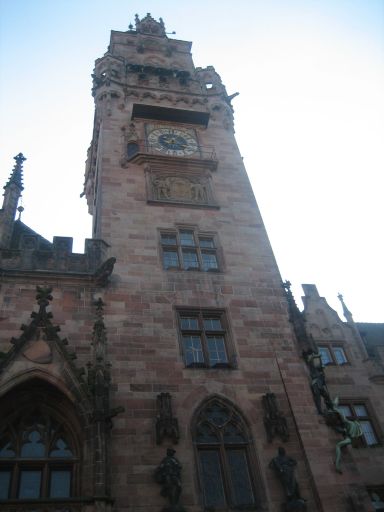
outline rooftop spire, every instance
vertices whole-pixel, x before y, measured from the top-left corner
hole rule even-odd
[[[344,316],[348,322],[353,322],[353,319],[352,314],[347,307],[344,302],[343,295],[339,293],[338,295],[338,299],[339,299],[342,305],[343,312]]]
[[[8,187],[12,184],[16,184],[22,191],[24,189],[22,181],[23,177],[22,175],[23,171],[23,163],[26,159],[22,153],[20,153],[14,157],[15,162],[16,162],[13,169],[10,177],[7,183],[4,187],[4,189]]]

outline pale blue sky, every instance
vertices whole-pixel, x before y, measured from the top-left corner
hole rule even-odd
[[[301,293],[300,283],[315,283],[331,305],[340,311],[336,295],[341,291],[356,320],[384,322],[382,291],[384,287],[383,197],[384,83],[384,1],[368,0],[280,0],[196,1],[62,0],[0,0],[0,183],[5,183],[13,164],[12,157],[22,150],[28,159],[25,163],[24,222],[51,240],[53,235],[75,236],[75,250],[82,251],[84,238],[92,235],[84,198],[78,198],[82,188],[86,150],[91,139],[93,116],[90,78],[94,61],[106,51],[111,30],[127,30],[136,12],[142,17],[148,12],[163,18],[168,31],[177,31],[176,38],[193,41],[192,50],[196,66],[214,65],[227,87],[228,93],[241,92],[234,102],[236,135],[271,241],[283,278],[292,281],[298,303]]]

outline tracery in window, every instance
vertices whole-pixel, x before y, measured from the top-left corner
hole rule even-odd
[[[225,402],[215,398],[210,400],[198,414],[194,429],[194,435],[197,453],[200,482],[205,507],[215,509],[246,508],[256,508],[255,492],[251,470],[250,453],[250,437],[247,427],[237,411]]]
[[[68,428],[67,421],[63,416],[42,401],[36,403],[32,391],[29,405],[19,404],[9,414],[5,414],[0,420],[0,500],[16,499],[33,500],[48,498],[66,499],[76,495],[75,483],[79,459],[78,450],[75,445],[72,432]]]

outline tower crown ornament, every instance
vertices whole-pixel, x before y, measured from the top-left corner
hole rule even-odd
[[[141,21],[137,13],[135,16],[135,24],[137,33],[153,35],[162,37],[166,37],[165,26],[161,17],[158,22],[152,17],[150,13],[147,13],[145,17]]]

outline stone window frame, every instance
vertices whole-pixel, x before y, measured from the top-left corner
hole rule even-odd
[[[197,272],[218,273],[223,272],[223,263],[217,233],[199,231],[196,227],[186,226],[178,226],[177,228],[171,229],[159,229],[159,240],[161,263],[164,270],[169,271],[193,271]],[[195,253],[197,265],[195,266],[186,267],[184,254]],[[167,266],[165,260],[165,252],[177,254],[177,265],[171,265]],[[217,267],[204,266],[204,255],[213,255],[216,260]],[[186,244],[182,242],[182,233],[192,233],[193,244]],[[175,238],[175,243],[164,243],[163,239],[167,234]],[[213,246],[209,247],[201,244],[202,240],[211,240]]]
[[[227,316],[225,310],[213,308],[204,308],[176,307],[177,325],[181,352],[186,368],[198,368],[211,370],[218,369],[234,369],[237,367],[236,358]],[[211,364],[210,353],[214,352],[209,350],[209,340],[214,338],[222,338],[224,351],[226,357],[222,361],[218,360],[215,364]],[[200,361],[189,361],[187,356],[188,348],[186,345],[188,336],[200,339],[200,346],[199,355]],[[208,328],[203,321],[210,319],[220,320],[220,328]],[[192,318],[197,320],[197,325],[188,327],[181,321],[183,319]],[[192,349],[190,352],[195,354],[193,357],[195,360],[196,351]]]
[[[206,510],[228,511],[233,510],[259,510],[265,500],[265,492],[260,475],[260,467],[256,456],[250,427],[243,414],[235,405],[223,397],[215,395],[206,399],[195,412],[191,424],[191,431],[194,448],[201,505]],[[253,497],[252,503],[238,505],[233,500],[235,493],[230,463],[228,455],[231,450],[241,451],[243,455],[244,465],[248,478]],[[225,502],[218,506],[214,506],[208,502],[206,489],[212,485],[212,480],[204,478],[203,460],[201,456],[205,452],[215,452],[219,461],[218,467],[220,471],[221,480],[220,482]],[[224,427],[209,421],[209,410],[213,405],[218,405],[228,410],[230,414],[228,423],[232,423],[245,438],[239,442],[233,439],[228,441],[220,431]],[[204,424],[218,435],[219,442],[201,439],[198,432]]]
[[[350,361],[346,351],[343,343],[332,342],[334,343],[319,343],[318,348],[320,355],[322,349],[328,352],[329,360],[330,361],[326,362],[321,358],[323,366],[327,367],[328,366],[339,366],[350,365]],[[341,350],[345,358],[345,362],[338,362],[337,355],[336,357],[334,350],[336,349]]]
[[[382,445],[380,431],[378,423],[373,413],[373,409],[370,405],[368,400],[364,398],[340,398],[338,407],[348,420],[357,420],[361,425],[363,429],[363,436],[357,440],[357,444],[361,447],[372,448],[378,447]],[[364,423],[368,424],[374,436],[376,442],[370,443],[367,439],[364,430]],[[365,415],[359,414],[356,407],[363,406],[367,414]],[[345,408],[343,411],[343,407],[348,407],[351,413],[352,414],[345,414]]]

